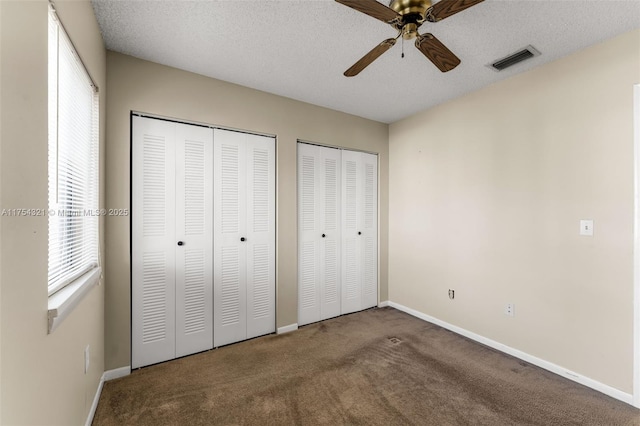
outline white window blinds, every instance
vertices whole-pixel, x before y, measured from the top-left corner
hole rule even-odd
[[[49,50],[48,74],[49,100],[48,175],[49,240],[48,251],[48,287],[50,295],[98,265],[98,228],[99,204],[98,167],[99,163],[98,136],[99,127],[98,96],[93,84],[67,35],[58,21],[54,11],[50,7],[49,20]]]

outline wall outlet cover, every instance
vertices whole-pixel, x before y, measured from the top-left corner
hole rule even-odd
[[[504,313],[508,316],[514,316],[515,314],[515,306],[513,303],[509,303],[505,305]]]
[[[594,225],[594,221],[592,220],[580,220],[580,235],[587,236],[593,236]]]

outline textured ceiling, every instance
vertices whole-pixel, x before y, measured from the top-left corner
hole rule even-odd
[[[345,78],[343,72],[383,39],[394,37],[397,33],[389,25],[330,0],[211,0],[187,1],[91,0],[108,49],[169,66],[382,122],[390,123],[420,111],[631,30],[640,28],[640,0],[488,0],[438,23],[424,23],[419,32],[431,32],[463,61],[457,68],[443,74],[413,46],[413,41],[404,42],[405,58],[401,58],[401,41],[356,77]],[[530,44],[540,51],[541,55],[499,73],[485,65]]]

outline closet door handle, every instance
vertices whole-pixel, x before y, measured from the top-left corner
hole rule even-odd
[[[358,233],[358,235],[361,235],[362,234],[359,230]]]
[[[324,234],[322,234],[322,238],[325,238],[327,236]]]
[[[183,246],[184,244],[184,242],[182,241],[178,241],[177,244],[179,246]]]
[[[242,242],[246,241],[245,240],[245,237],[241,237],[240,240]]]

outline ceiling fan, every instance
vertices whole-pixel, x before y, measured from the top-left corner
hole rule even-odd
[[[435,23],[477,4],[485,0],[441,0],[433,5],[431,0],[391,0],[388,7],[375,0],[336,0],[337,2],[389,24],[399,32],[395,38],[386,39],[365,55],[343,74],[348,77],[356,76],[370,64],[385,52],[395,45],[397,39],[402,36],[404,40],[416,39],[415,46],[442,72],[450,71],[460,64],[460,59],[435,37],[431,33],[419,34],[418,29],[426,21]]]

